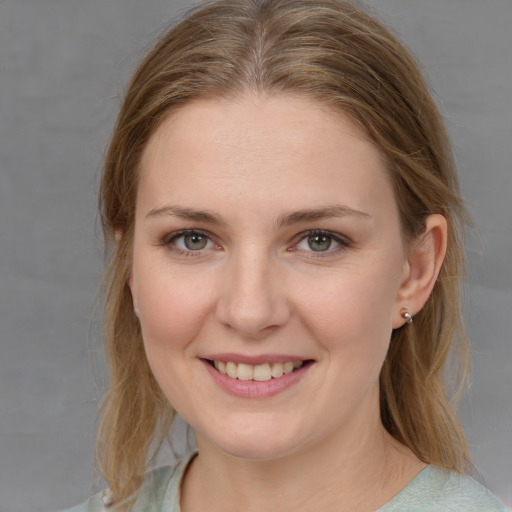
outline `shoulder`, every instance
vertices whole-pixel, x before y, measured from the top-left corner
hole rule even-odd
[[[141,488],[137,500],[129,512],[140,512],[144,511],[159,512],[166,509],[162,508],[168,490],[172,485],[174,471],[173,467],[166,466],[154,470],[148,473]],[[110,512],[113,510],[108,506],[109,502],[110,494],[108,490],[94,495],[85,502],[63,512]],[[174,512],[174,509],[169,509],[169,512]]]
[[[492,492],[469,476],[463,475],[457,473],[438,470],[446,478],[443,490],[439,498],[442,503],[443,499],[449,507],[447,510],[475,512],[507,512],[504,506]]]
[[[507,512],[504,506],[494,494],[472,478],[468,476],[445,470],[432,466],[428,466],[415,477],[408,486],[387,504],[378,511],[381,512],[472,512]]]
[[[179,490],[182,477],[188,464],[195,454],[191,453],[181,460],[174,466],[169,466],[161,467],[150,472],[146,476],[137,498],[130,512],[179,512]],[[62,512],[110,512],[113,510],[108,507],[109,501],[109,491],[103,491],[91,497],[84,503]]]

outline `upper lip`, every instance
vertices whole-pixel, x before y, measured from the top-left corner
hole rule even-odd
[[[217,353],[200,357],[203,359],[213,361],[218,361],[240,363],[247,364],[255,366],[256,365],[268,363],[277,363],[296,362],[308,360],[312,358],[305,358],[297,355],[275,354],[267,354],[251,355],[235,353]]]

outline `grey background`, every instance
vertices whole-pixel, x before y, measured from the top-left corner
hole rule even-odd
[[[102,156],[123,87],[141,55],[170,19],[179,15],[192,1],[158,0],[0,0],[0,510],[4,512],[50,511],[77,504],[102,485],[92,470],[95,409],[105,381],[101,350],[101,313],[97,307],[97,291],[102,270],[103,247],[96,220],[95,196]],[[372,0],[367,2],[390,24],[422,62],[452,136],[465,197],[477,224],[469,239],[471,282],[467,295],[467,321],[473,345],[474,367],[471,392],[461,411],[473,452],[486,484],[510,506],[512,502],[512,172],[512,0]]]

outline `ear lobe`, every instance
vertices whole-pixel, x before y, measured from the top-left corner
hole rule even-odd
[[[136,297],[134,291],[134,285],[133,270],[130,271],[127,281],[128,286],[129,286],[132,298],[133,308],[134,313],[137,318],[139,317],[139,312],[137,304]],[[120,229],[116,229],[114,232],[114,241],[116,245],[119,245],[123,240],[124,235],[124,231]]]
[[[137,317],[139,316],[138,305],[137,307],[136,295],[134,291],[134,283],[133,268],[131,268],[128,276],[127,283],[130,289],[130,292],[132,297],[132,301],[134,313]],[[116,230],[115,236],[117,244],[118,243],[122,240],[123,234],[117,231]]]
[[[131,292],[133,308],[134,313],[137,318],[139,318],[139,311],[136,298],[136,294],[134,292],[134,285],[133,272],[130,272],[130,274],[127,282]]]
[[[413,244],[409,251],[406,268],[407,274],[399,289],[398,295],[397,306],[393,323],[393,329],[402,326],[405,322],[402,314],[406,311],[413,315],[419,312],[427,301],[433,289],[445,257],[447,245],[447,223],[445,218],[437,213],[427,217],[424,231]]]

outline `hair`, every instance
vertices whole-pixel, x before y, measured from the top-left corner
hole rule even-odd
[[[453,349],[456,356],[459,385],[467,375],[469,352],[462,320],[460,282],[464,274],[463,234],[466,214],[460,195],[450,144],[440,115],[417,64],[395,37],[372,17],[350,2],[333,0],[219,0],[201,4],[164,35],[139,66],[128,87],[106,156],[99,197],[103,228],[111,254],[105,280],[106,294],[104,330],[111,385],[103,401],[97,446],[97,462],[121,509],[137,494],[154,448],[158,449],[172,425],[173,410],[154,379],[146,358],[139,323],[135,317],[128,279],[130,273],[137,185],[141,156],[152,135],[173,112],[196,98],[234,98],[249,91],[265,95],[298,94],[348,116],[361,127],[386,159],[400,213],[403,237],[411,243],[424,231],[426,216],[437,212],[445,217],[448,224],[448,247],[446,257],[431,296],[412,325],[394,330],[380,377],[380,404],[382,423],[390,434],[413,451],[420,460],[459,472],[469,471],[470,458],[463,432],[453,412],[452,399],[456,393],[447,393],[446,370]]]

